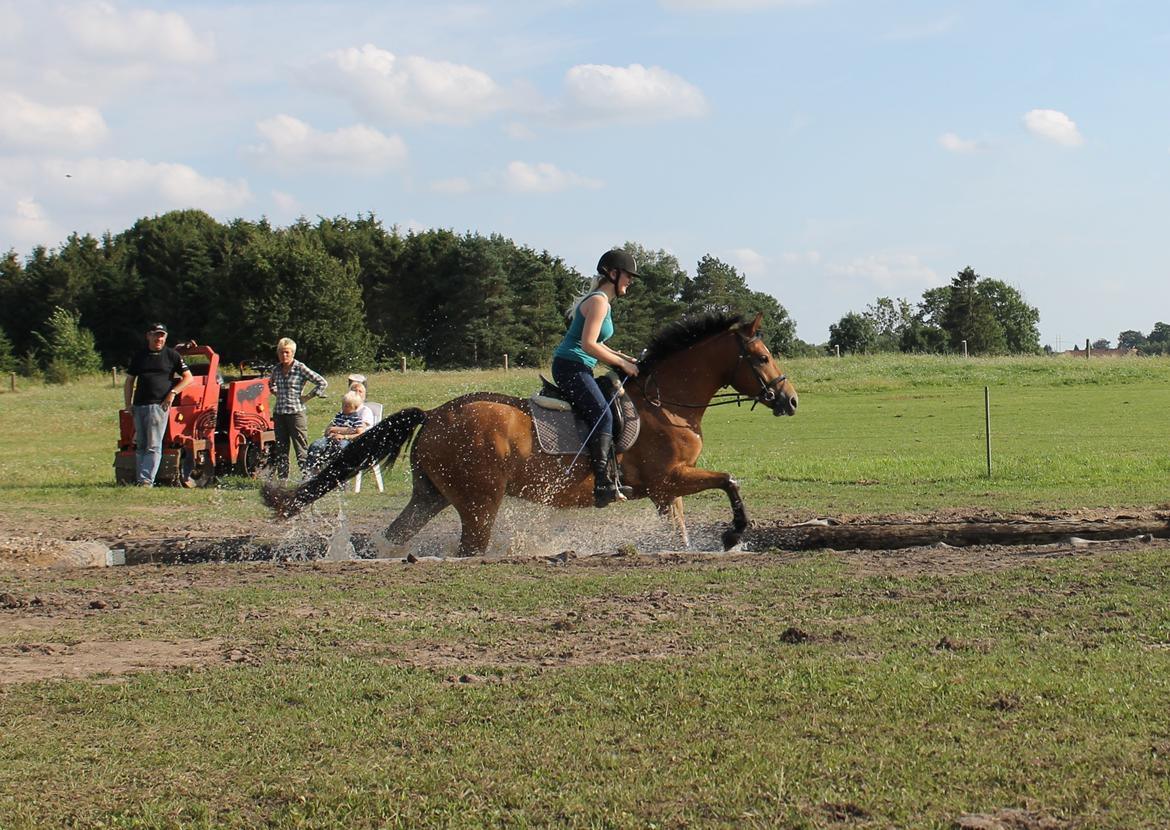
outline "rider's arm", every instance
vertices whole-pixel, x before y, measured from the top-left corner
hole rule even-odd
[[[605,297],[599,294],[590,297],[583,301],[580,308],[584,317],[584,323],[581,340],[581,347],[588,354],[609,365],[622,370],[627,374],[636,376],[638,372],[636,363],[597,340],[608,309],[608,303]]]

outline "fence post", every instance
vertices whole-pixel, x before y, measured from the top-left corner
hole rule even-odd
[[[962,344],[963,356],[968,358],[968,351],[967,340],[961,340]]]
[[[16,392],[16,373],[12,372],[10,375],[10,388],[12,392]]]
[[[400,371],[405,374],[407,370],[407,360],[405,356],[402,356],[400,364]]]
[[[1089,338],[1086,338],[1086,359],[1089,359],[1091,355],[1091,342]]]
[[[989,387],[985,386],[985,417],[986,447],[987,477],[992,478],[992,461],[991,438],[990,416]]]
[[[835,355],[838,359],[840,356],[840,348],[839,344],[835,344],[834,346],[835,351]]]
[[[115,388],[117,387],[117,377],[118,373],[117,371],[117,367],[113,367],[111,371],[112,377],[112,387]]]
[[[509,371],[509,358],[508,353],[503,353],[503,365],[504,371]]]

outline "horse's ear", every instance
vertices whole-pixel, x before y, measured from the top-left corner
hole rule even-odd
[[[762,323],[763,316],[763,312],[758,312],[748,328],[747,336],[750,338],[757,336]]]

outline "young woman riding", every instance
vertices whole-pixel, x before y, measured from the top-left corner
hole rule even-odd
[[[638,368],[634,359],[605,345],[614,332],[610,303],[627,293],[634,278],[638,276],[636,262],[628,252],[616,249],[602,254],[589,291],[568,310],[570,325],[563,340],[554,353],[552,365],[553,379],[566,396],[574,411],[585,420],[592,433],[587,445],[595,478],[594,497],[596,507],[603,507],[615,501],[627,499],[629,488],[619,487],[610,471],[613,441],[613,419],[606,399],[593,376],[593,368],[600,361],[631,376],[637,376]]]

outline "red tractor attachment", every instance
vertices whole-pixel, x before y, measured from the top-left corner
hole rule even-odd
[[[209,486],[217,475],[230,474],[255,477],[266,460],[275,438],[269,402],[269,381],[266,375],[247,376],[225,382],[219,373],[219,356],[213,349],[190,342],[177,345],[176,350],[186,359],[194,377],[193,382],[183,389],[169,410],[161,463],[156,479],[156,484],[175,484],[187,487]],[[132,414],[121,411],[119,447],[114,460],[116,482],[120,484],[133,484],[136,477],[135,431]]]

